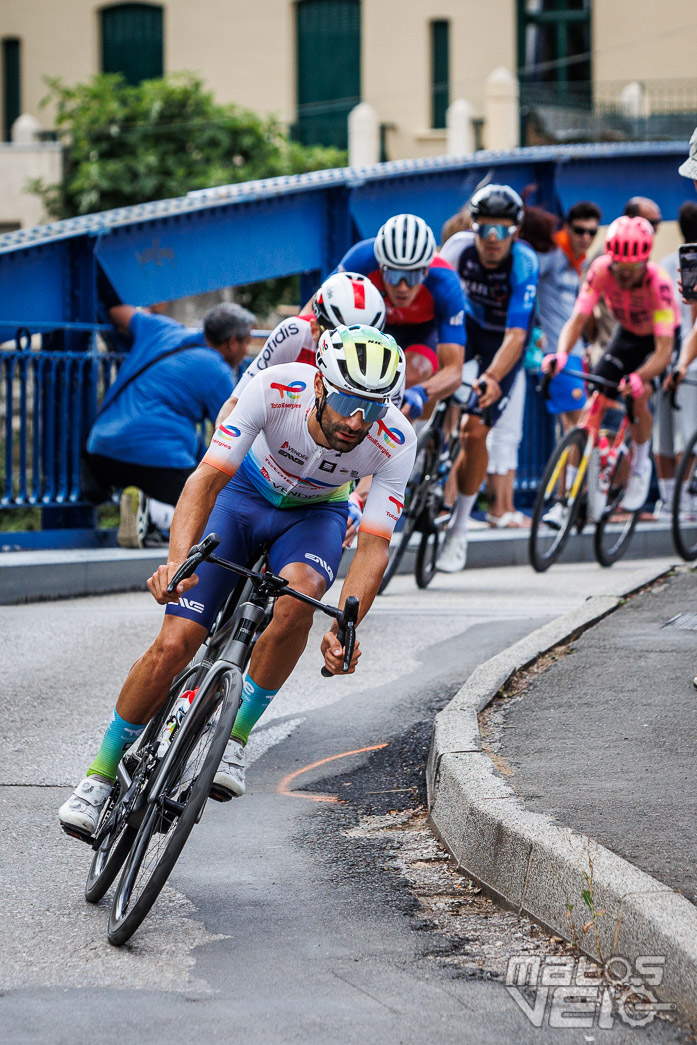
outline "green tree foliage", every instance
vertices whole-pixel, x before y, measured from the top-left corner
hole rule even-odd
[[[70,87],[58,79],[48,80],[49,92],[43,104],[55,103],[57,128],[66,148],[64,183],[50,185],[36,179],[30,190],[40,195],[50,218],[65,218],[154,200],[182,196],[189,191],[217,185],[345,165],[346,153],[333,148],[305,147],[289,140],[274,117],[263,117],[234,105],[218,105],[197,76],[185,72],[131,86],[118,74],[99,74],[88,83]]]

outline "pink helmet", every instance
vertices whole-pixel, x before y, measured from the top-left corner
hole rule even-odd
[[[613,221],[607,230],[605,242],[605,251],[611,255],[613,261],[626,263],[641,262],[647,260],[651,252],[654,235],[652,226],[647,220],[638,216],[634,217],[622,216]]]

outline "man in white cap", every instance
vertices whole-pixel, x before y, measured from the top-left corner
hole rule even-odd
[[[697,190],[697,128],[695,128],[691,137],[689,144],[689,156],[679,168],[679,174],[694,181]]]

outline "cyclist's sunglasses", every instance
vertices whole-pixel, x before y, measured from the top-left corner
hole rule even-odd
[[[646,267],[646,261],[628,262],[611,261],[611,268],[617,272],[638,272]]]
[[[408,287],[412,288],[423,282],[429,269],[423,268],[408,270],[387,267],[383,265],[382,270],[383,279],[389,286],[397,286],[403,279]]]
[[[591,228],[578,225],[571,225],[571,228],[574,234],[578,236],[587,236],[592,238],[598,233],[598,226]]]
[[[502,241],[514,234],[518,230],[516,225],[509,226],[499,223],[472,222],[472,230],[480,237],[487,240],[494,231],[497,240]]]
[[[370,399],[335,390],[325,382],[326,402],[333,410],[342,416],[347,418],[360,411],[365,422],[372,423],[383,418],[387,414],[388,404],[381,400]]]

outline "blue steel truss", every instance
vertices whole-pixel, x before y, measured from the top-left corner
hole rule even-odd
[[[628,195],[648,195],[658,202],[666,218],[674,218],[683,199],[691,197],[691,187],[676,171],[686,152],[685,142],[526,148],[509,152],[479,152],[472,156],[399,161],[362,168],[338,169],[212,188],[179,198],[138,205],[0,235],[0,343],[11,342],[0,354],[5,392],[20,399],[13,423],[4,410],[2,505],[29,503],[45,505],[44,526],[73,527],[89,520],[82,503],[75,461],[97,403],[94,366],[79,365],[74,353],[97,357],[97,332],[105,329],[107,307],[119,301],[145,305],[215,289],[300,273],[305,298],[356,240],[373,234],[390,215],[404,210],[421,214],[438,233],[444,221],[461,207],[485,174],[519,189],[535,185],[529,201],[561,213],[578,199],[594,199],[607,221],[620,213]],[[541,416],[538,428],[526,415],[526,441],[537,448],[524,470],[526,488],[533,489],[548,446],[546,420]],[[30,335],[40,336],[42,363],[12,360],[17,351],[26,353]],[[40,422],[29,423],[29,394],[36,395],[40,389]],[[42,461],[47,477],[38,483],[30,462]],[[61,375],[52,385],[50,374]]]

